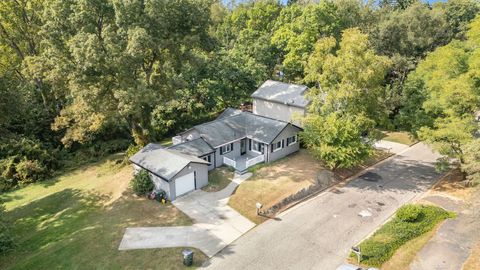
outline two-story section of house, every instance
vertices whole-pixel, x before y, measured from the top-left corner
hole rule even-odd
[[[307,111],[307,106],[309,105],[309,101],[305,98],[305,94],[308,90],[308,86],[275,81],[271,80],[267,80],[251,95],[253,99],[253,113],[287,122],[290,122],[298,126],[301,126],[300,118],[305,116]]]

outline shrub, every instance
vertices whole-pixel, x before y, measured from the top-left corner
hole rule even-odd
[[[136,174],[131,181],[131,187],[135,194],[139,195],[140,196],[144,195],[153,190],[154,186],[153,182],[152,182],[148,173],[146,170],[142,170]]]
[[[406,205],[397,210],[396,217],[402,221],[407,222],[415,222],[419,217],[421,213],[421,208],[415,205]]]
[[[126,151],[125,156],[125,161],[128,161],[128,159],[143,148],[143,146],[141,145],[140,145],[133,144],[129,145]]]
[[[360,244],[362,252],[362,263],[368,265],[380,267],[384,262],[388,261],[397,249],[408,241],[417,237],[431,230],[440,222],[445,219],[454,216],[450,213],[441,208],[435,206],[419,205],[407,205],[400,208],[394,218],[385,224],[370,237]],[[352,253],[352,257],[356,256]]]
[[[59,151],[50,147],[49,147],[36,140],[32,140],[27,138],[18,138],[14,139],[2,139],[0,142],[0,191],[7,191],[19,185],[43,180],[51,174],[54,169],[58,168],[58,164],[57,160]]]

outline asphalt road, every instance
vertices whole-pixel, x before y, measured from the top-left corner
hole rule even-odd
[[[391,216],[399,206],[422,195],[437,179],[439,175],[435,172],[434,163],[437,157],[428,147],[420,143],[370,169],[369,178],[360,177],[350,182],[343,187],[334,188],[281,214],[277,220],[270,220],[248,232],[205,263],[204,267],[208,269],[245,269],[320,269],[325,270],[334,269],[344,262],[349,253],[350,247],[356,244],[371,233]]]

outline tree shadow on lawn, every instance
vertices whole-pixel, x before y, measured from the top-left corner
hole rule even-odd
[[[166,226],[191,225],[191,220],[170,204],[164,205],[126,194],[108,206],[104,206],[104,202],[108,200],[108,196],[95,193],[72,189],[66,189],[12,210],[6,213],[6,218],[13,223],[13,232],[17,246],[13,251],[6,254],[0,262],[0,269],[48,269],[54,266],[63,269],[96,269],[100,268],[119,269],[127,267],[136,268],[158,268],[162,261],[171,266],[171,269],[183,269],[181,262],[181,248],[126,251],[117,251],[126,226]],[[196,264],[200,265],[206,257],[201,252],[197,252],[197,258]]]

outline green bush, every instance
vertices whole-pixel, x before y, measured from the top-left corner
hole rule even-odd
[[[50,176],[53,171],[59,167],[57,160],[59,151],[45,145],[38,141],[25,138],[17,138],[15,139],[5,139],[0,141],[0,191],[7,191],[18,186],[42,180]]]
[[[397,210],[396,217],[402,221],[407,222],[414,222],[418,219],[422,212],[420,208],[415,205],[406,205]]]
[[[141,170],[135,175],[131,181],[131,187],[135,194],[142,196],[152,191],[154,187],[154,185],[150,178],[149,173],[145,170]]]
[[[125,161],[126,161],[132,156],[143,148],[143,146],[142,145],[130,144],[127,149],[125,155]]]
[[[362,263],[367,265],[379,267],[385,262],[388,261],[397,249],[408,241],[417,237],[433,229],[437,224],[443,220],[453,216],[453,214],[435,206],[419,205],[406,205],[399,209],[395,217],[384,225],[369,238],[360,244],[362,255]],[[356,256],[352,253],[352,257]]]

